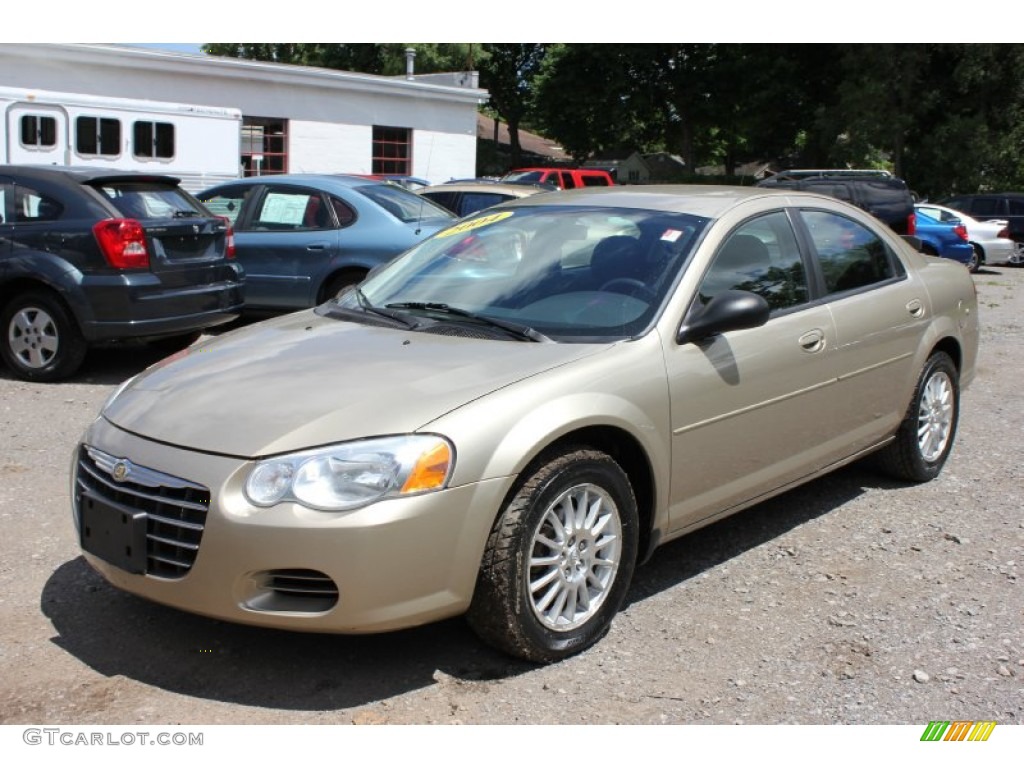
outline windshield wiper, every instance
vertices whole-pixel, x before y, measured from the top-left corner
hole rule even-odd
[[[413,329],[418,327],[420,323],[408,317],[402,313],[390,311],[386,308],[374,306],[367,298],[360,288],[356,287],[353,291],[360,308],[365,312],[384,317],[397,322],[408,328]],[[388,305],[389,308],[394,305]]]
[[[456,316],[500,329],[520,339],[536,342],[550,342],[549,338],[528,326],[489,317],[443,303],[425,302],[399,302],[386,304],[385,307],[393,309],[418,310]]]

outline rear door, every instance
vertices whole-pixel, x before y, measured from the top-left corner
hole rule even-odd
[[[802,210],[798,218],[805,226],[820,269],[821,289],[828,299],[836,330],[836,355],[839,362],[839,378],[832,390],[834,405],[832,416],[837,434],[843,435],[853,450],[865,448],[893,429],[902,420],[907,404],[903,384],[915,378],[914,356],[931,321],[929,295],[917,276],[907,272],[890,248],[872,231],[858,222],[836,213],[822,210]]]

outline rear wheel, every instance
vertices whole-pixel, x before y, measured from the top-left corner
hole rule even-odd
[[[893,442],[878,453],[883,469],[897,478],[914,482],[926,482],[938,476],[953,446],[959,415],[959,387],[957,370],[950,356],[943,352],[935,352],[928,360],[921,374],[910,406]]]
[[[605,635],[628,590],[636,558],[638,542],[638,517],[635,499],[628,478],[616,462],[600,451],[580,449],[550,456],[533,467],[491,531],[468,616],[470,624],[482,639],[507,653],[536,662],[553,662],[585,650]]]
[[[79,368],[85,357],[87,345],[74,319],[60,300],[54,294],[42,290],[27,292],[11,300],[0,314],[0,328],[3,334],[0,354],[17,377],[28,381],[55,381],[69,376]]]
[[[972,255],[970,261],[966,264],[970,272],[974,273],[978,272],[981,266],[984,262],[983,250],[976,244],[972,244]]]

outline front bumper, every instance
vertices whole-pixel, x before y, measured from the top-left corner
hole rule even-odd
[[[126,458],[144,475],[149,468],[162,478],[184,478],[191,486],[209,488],[209,502],[192,565],[169,577],[152,558],[134,574],[121,556],[96,541],[97,512],[87,512],[88,532],[82,531],[83,507],[95,501],[76,452],[72,474],[73,510],[88,562],[112,584],[131,593],[190,612],[234,622],[301,631],[351,633],[382,631],[422,624],[465,612],[470,602],[487,536],[508,488],[509,478],[500,478],[415,497],[389,500],[347,513],[316,512],[291,503],[261,510],[249,504],[241,491],[251,461],[206,454],[161,445],[126,433],[100,419],[88,430],[84,442],[119,460]],[[163,513],[142,513],[137,523],[146,529],[147,519]],[[149,521],[149,555],[153,555],[154,527]],[[163,531],[156,530],[156,539],[165,538]]]

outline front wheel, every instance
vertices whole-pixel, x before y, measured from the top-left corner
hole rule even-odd
[[[471,626],[484,641],[512,655],[536,662],[553,662],[585,650],[605,635],[628,590],[636,558],[638,542],[638,517],[636,501],[626,474],[610,456],[595,450],[577,448],[536,463],[491,530],[468,617]]]
[[[938,476],[952,449],[958,421],[960,396],[958,372],[951,358],[945,352],[935,352],[928,360],[920,376],[909,408],[896,434],[895,440],[883,449],[879,455],[883,469],[897,478],[914,482],[926,482]]]
[[[68,377],[79,368],[85,357],[87,346],[75,320],[60,300],[47,291],[28,291],[11,300],[0,314],[0,328],[3,334],[0,355],[18,378],[30,381],[53,381]]]

